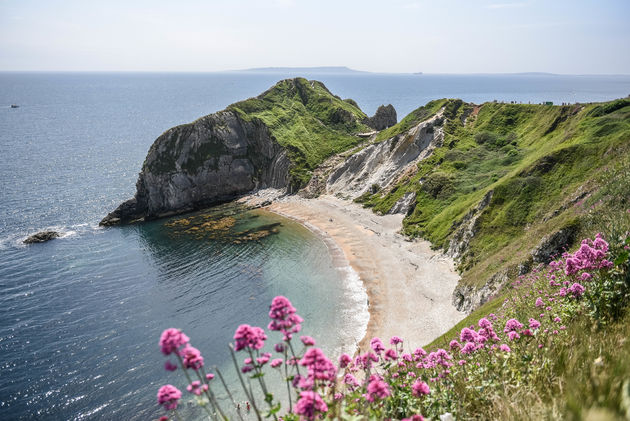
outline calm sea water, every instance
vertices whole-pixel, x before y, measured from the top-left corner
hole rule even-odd
[[[96,224],[108,211],[133,194],[137,175],[151,142],[164,130],[221,109],[235,101],[259,94],[287,74],[28,74],[0,73],[0,419],[146,419],[160,415],[155,400],[156,389],[163,383],[184,384],[177,376],[163,371],[157,341],[162,328],[183,327],[210,364],[226,366],[226,345],[239,323],[265,325],[270,298],[280,293],[289,296],[305,319],[305,332],[317,337],[328,353],[338,353],[345,334],[361,331],[361,291],[343,289],[346,275],[334,263],[324,243],[303,227],[276,216],[259,212],[235,213],[234,222],[224,236],[202,236],[176,230],[168,220],[120,228],[99,229]],[[433,75],[403,76],[367,75],[304,75],[322,80],[334,94],[355,99],[369,115],[381,104],[393,103],[400,117],[432,99],[455,96],[469,101],[572,102],[602,101],[630,95],[630,77],[512,75],[496,76]],[[25,246],[20,243],[30,233],[49,228],[64,231],[64,237],[45,244]],[[256,241],[235,242],[239,232],[281,222],[278,232]],[[220,219],[222,215],[199,216]]]

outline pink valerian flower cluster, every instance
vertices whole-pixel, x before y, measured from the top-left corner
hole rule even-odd
[[[386,349],[385,348],[380,338],[376,337],[371,340],[370,345],[370,346],[373,350],[375,353],[379,354]]]
[[[238,351],[247,348],[254,350],[259,350],[264,346],[264,342],[267,338],[262,328],[258,327],[253,327],[247,324],[242,324],[237,329],[234,335],[235,345],[235,350]]]
[[[172,353],[177,353],[180,347],[181,347],[188,343],[190,340],[180,329],[170,328],[163,331],[160,338],[159,344],[161,348],[161,352],[165,355],[169,355]]]
[[[293,334],[300,331],[303,320],[300,316],[296,314],[296,309],[286,297],[282,296],[276,296],[272,301],[270,308],[269,317],[272,319],[268,326],[269,330],[283,333],[285,341],[290,340]]]
[[[182,395],[181,391],[174,386],[168,384],[161,387],[158,391],[157,396],[158,404],[164,406],[165,409],[169,410],[173,410],[177,408],[178,402]]]
[[[388,384],[384,381],[382,377],[377,374],[372,374],[369,379],[367,389],[367,393],[365,397],[369,402],[373,402],[376,398],[383,399],[391,395],[390,389]]]
[[[334,382],[336,378],[337,370],[335,366],[325,355],[321,349],[317,348],[308,349],[299,363],[308,369],[308,380],[321,380],[329,382]]]
[[[311,391],[302,391],[296,405],[294,412],[304,417],[309,420],[313,420],[318,414],[328,412],[328,407],[321,397],[317,392]]]
[[[209,387],[207,384],[203,384],[198,380],[191,382],[187,387],[188,392],[189,392],[198,396],[202,395],[201,394],[209,389]]]
[[[182,361],[185,368],[190,369],[199,370],[204,364],[204,360],[199,350],[187,344],[185,348],[181,352]]]
[[[430,393],[430,389],[427,383],[423,382],[425,381],[417,380],[412,386],[412,391],[413,395],[418,397],[422,396],[427,395]]]
[[[563,256],[565,260],[565,266],[564,270],[566,275],[572,275],[582,270],[587,270],[607,268],[612,267],[612,263],[605,258],[607,254],[609,247],[608,243],[602,238],[601,234],[597,234],[594,240],[586,239],[583,240],[579,249],[573,254],[565,253]]]

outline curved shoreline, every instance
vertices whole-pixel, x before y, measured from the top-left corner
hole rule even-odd
[[[453,308],[451,294],[460,279],[454,269],[452,260],[432,250],[428,241],[411,241],[398,233],[401,227],[403,215],[379,216],[357,204],[329,196],[321,196],[315,199],[306,199],[294,196],[285,196],[263,209],[294,220],[322,237],[333,252],[333,259],[339,259],[339,249],[346,263],[357,273],[367,294],[369,318],[364,336],[359,342],[359,347],[364,350],[368,349],[370,339],[377,336],[386,341],[392,336],[397,335],[404,339],[406,348],[410,350],[427,344],[448,330],[466,315]],[[328,241],[332,241],[335,246],[330,246]]]

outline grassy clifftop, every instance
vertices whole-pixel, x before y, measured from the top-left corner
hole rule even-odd
[[[378,193],[360,198],[362,202],[378,211],[387,212],[395,202],[407,192],[416,192],[416,208],[403,220],[406,234],[427,238],[437,247],[446,249],[454,233],[488,193],[492,191],[492,198],[481,212],[474,228],[475,233],[460,261],[464,284],[480,286],[500,270],[514,270],[521,263],[531,260],[530,251],[536,247],[544,236],[567,226],[583,230],[583,217],[591,205],[606,206],[596,200],[602,189],[611,181],[602,176],[604,170],[630,163],[630,99],[622,99],[602,104],[555,106],[491,103],[476,106],[457,100],[434,101],[410,114],[397,125],[380,134],[378,138],[385,138],[401,133],[444,107],[444,142],[428,159],[420,162],[416,173],[385,194]]]
[[[291,171],[293,182],[304,185],[310,178],[311,172],[330,155],[344,151],[360,142],[360,138],[355,134],[371,130],[361,122],[366,116],[358,107],[354,101],[342,99],[332,94],[321,82],[296,78],[281,81],[271,88],[257,97],[233,104],[227,109],[235,111],[245,120],[258,119],[262,120],[279,143],[288,149],[290,157],[294,165]]]

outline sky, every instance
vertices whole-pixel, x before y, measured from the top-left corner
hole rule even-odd
[[[97,0],[0,0],[0,71],[146,71],[203,72],[265,67],[346,66],[354,69],[377,72],[473,73],[546,72],[568,74],[630,74],[630,0],[624,0],[360,0]]]

